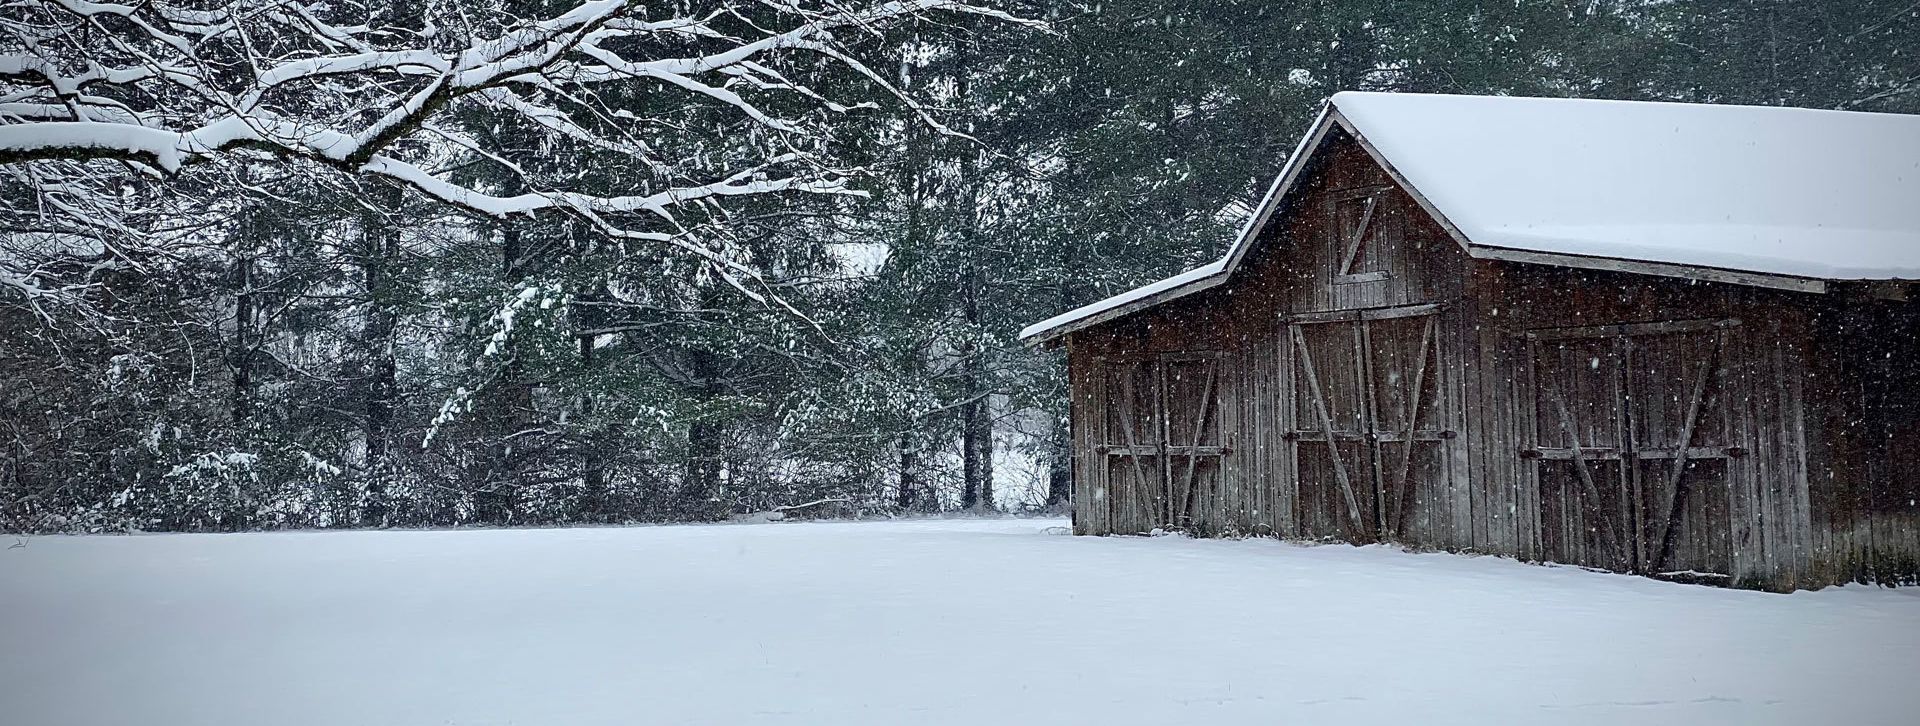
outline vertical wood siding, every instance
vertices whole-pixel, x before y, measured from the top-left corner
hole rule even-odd
[[[1807,438],[1810,528],[1808,542],[1807,581],[1814,584],[1851,581],[1915,584],[1920,576],[1920,412],[1920,304],[1865,300],[1820,311],[1810,323],[1812,341],[1805,353],[1805,409],[1799,412]]]

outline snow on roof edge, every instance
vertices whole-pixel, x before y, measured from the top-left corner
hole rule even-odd
[[[1054,336],[1047,335],[1072,323],[1164,293],[1176,290],[1219,275],[1226,271],[1226,257],[1211,263],[1101,300],[1066,312],[1028,326],[1020,331],[1019,338],[1023,340],[1032,338],[1036,343]]]

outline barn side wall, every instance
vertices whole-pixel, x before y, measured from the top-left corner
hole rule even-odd
[[[1541,484],[1532,464],[1508,453],[1537,444],[1534,378],[1523,334],[1527,329],[1697,319],[1734,319],[1725,360],[1733,443],[1745,452],[1732,465],[1727,498],[1734,585],[1784,590],[1850,582],[1920,583],[1920,334],[1920,303],[1876,300],[1844,288],[1821,295],[1607,272],[1484,262],[1475,264],[1467,297],[1473,320],[1467,365],[1469,407],[1477,413],[1468,422],[1477,511],[1475,549],[1537,561],[1550,558],[1543,550]]]
[[[1920,303],[1865,299],[1829,301],[1809,322],[1812,332],[1805,383],[1809,404],[1806,413],[1811,481],[1808,581],[1812,583],[1866,582],[1920,584]]]

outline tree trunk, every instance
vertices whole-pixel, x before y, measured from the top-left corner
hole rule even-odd
[[[520,503],[516,450],[518,445],[515,435],[531,425],[533,411],[532,394],[533,386],[525,381],[524,366],[514,335],[509,333],[496,398],[498,403],[493,428],[494,439],[488,449],[489,459],[482,468],[483,479],[477,482],[475,518],[480,522],[494,524],[512,524],[518,516]],[[510,283],[520,280],[524,253],[521,230],[513,220],[501,222],[501,279]]]
[[[969,399],[962,407],[963,494],[961,506],[965,509],[991,510],[995,508],[992,463],[993,446],[992,435],[991,394],[985,363],[985,352],[978,342],[983,322],[980,289],[984,280],[971,240],[966,257],[968,283],[963,292],[963,310],[968,326],[968,338],[962,346],[964,374],[962,380]],[[973,238],[971,221],[967,236]]]
[[[380,526],[388,525],[392,509],[389,499],[395,472],[393,445],[397,389],[397,364],[398,292],[393,286],[399,272],[400,226],[391,218],[369,214],[364,223],[362,261],[363,283],[367,298],[363,340],[368,379],[365,409],[366,463],[368,475],[362,523]],[[385,184],[373,198],[379,201],[382,211],[398,215],[403,200],[400,187]]]
[[[254,356],[255,343],[252,333],[256,315],[255,297],[253,290],[254,260],[251,254],[252,241],[248,239],[254,232],[253,225],[245,224],[240,228],[232,271],[234,290],[234,333],[229,354],[232,382],[230,414],[235,426],[248,427],[254,414],[255,401]]]
[[[961,218],[962,304],[966,338],[961,347],[964,390],[969,399],[962,409],[963,491],[962,506],[970,510],[993,510],[996,503],[993,489],[991,389],[982,342],[987,339],[982,303],[987,283],[980,232],[982,193],[985,182],[986,152],[968,146],[962,159],[961,181],[966,187]],[[965,102],[975,102],[972,96],[973,47],[963,49],[956,95]],[[977,124],[970,120],[967,131],[978,132]]]
[[[708,405],[719,397],[721,390],[719,378],[722,374],[718,359],[711,351],[696,348],[688,354],[688,371],[693,379],[690,394],[700,403],[698,417],[689,427],[686,479],[680,500],[682,510],[674,514],[697,519],[711,519],[717,516],[715,503],[720,495],[725,426],[722,422],[714,420]]]
[[[1047,504],[1049,508],[1060,509],[1070,504],[1073,485],[1072,454],[1072,440],[1070,422],[1066,417],[1060,417],[1055,421],[1050,450],[1048,476]]]
[[[925,214],[930,202],[925,176],[928,172],[926,132],[923,124],[908,124],[906,130],[904,163],[900,168],[904,176],[905,224],[902,245],[910,254],[921,254],[925,240]],[[921,475],[921,438],[916,429],[922,422],[911,405],[897,412],[901,428],[897,436],[898,474],[896,505],[902,511],[911,511],[918,507],[929,510],[939,507],[937,497],[929,497],[927,502],[920,501],[920,493],[924,484]],[[927,379],[923,355],[917,346],[910,346],[898,363],[907,381],[923,381]],[[910,77],[902,80],[904,90],[912,91]]]
[[[611,519],[605,464],[601,449],[603,442],[598,428],[592,419],[595,409],[594,401],[590,393],[583,392],[578,399],[579,426],[581,433],[582,490],[581,511],[590,519],[605,521]],[[596,334],[577,335],[579,356],[583,370],[590,371],[597,365]],[[587,324],[581,328],[592,329]]]
[[[716,517],[716,501],[720,493],[722,432],[722,426],[717,422],[705,419],[694,422],[689,429],[687,471],[687,479],[681,498],[682,508],[675,515],[698,520],[708,520]]]
[[[910,511],[916,506],[917,492],[921,485],[919,477],[919,451],[912,432],[903,432],[898,439],[898,451],[899,463],[898,470],[897,507],[903,511]]]
[[[992,456],[993,451],[990,397],[984,395],[965,406],[963,412],[963,474],[965,481],[962,506],[968,509],[995,510]]]

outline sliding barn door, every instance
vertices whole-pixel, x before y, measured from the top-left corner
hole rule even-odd
[[[1539,343],[1534,348],[1536,447],[1540,527],[1543,560],[1626,571],[1633,557],[1626,459],[1626,420],[1622,349],[1614,337],[1566,338]]]
[[[1163,408],[1167,431],[1164,447],[1168,485],[1163,524],[1167,527],[1204,536],[1210,534],[1219,505],[1223,457],[1226,447],[1221,434],[1220,398],[1222,383],[1219,356],[1210,354],[1180,354],[1163,357],[1160,362]]]
[[[1375,507],[1365,435],[1362,364],[1356,326],[1347,322],[1290,325],[1293,363],[1293,429],[1285,436],[1293,450],[1298,489],[1298,520],[1302,533],[1317,537],[1337,537],[1350,542],[1370,542],[1376,538],[1378,517]]]
[[[1447,452],[1454,433],[1446,427],[1441,398],[1438,314],[1412,316],[1360,321],[1366,359],[1367,413],[1375,479],[1381,511],[1380,530],[1395,541],[1419,543],[1440,539],[1451,523],[1436,521],[1446,516],[1436,502],[1448,492]]]
[[[1099,454],[1112,533],[1146,533],[1156,529],[1205,532],[1210,526],[1219,503],[1223,457],[1228,450],[1222,438],[1220,402],[1223,382],[1219,356],[1212,353],[1179,353],[1138,360],[1101,359],[1104,411]]]
[[[1156,512],[1164,506],[1165,468],[1162,444],[1164,418],[1158,415],[1158,366],[1152,361],[1107,360],[1102,361],[1105,413],[1100,451],[1104,461],[1105,492],[1112,533],[1146,533],[1158,525]]]
[[[1303,534],[1363,542],[1385,539],[1407,541],[1426,524],[1426,503],[1434,493],[1448,490],[1447,443],[1452,437],[1441,404],[1437,315],[1429,305],[1416,308],[1364,311],[1289,324],[1287,334],[1291,364],[1291,430],[1286,433],[1298,485],[1298,519]]]
[[[1732,572],[1729,459],[1743,452],[1731,441],[1722,354],[1732,322],[1690,321],[1545,331],[1530,333],[1535,414],[1535,446],[1523,453],[1536,460],[1541,540],[1544,559],[1618,571],[1719,576]]]
[[[1653,574],[1732,575],[1731,459],[1744,451],[1733,444],[1724,386],[1726,331],[1714,330],[1631,337],[1628,348],[1629,439],[1633,447],[1633,477],[1640,533],[1640,566]]]

